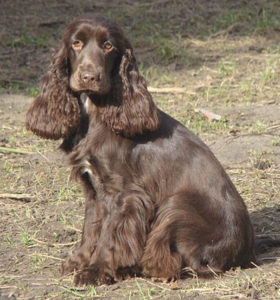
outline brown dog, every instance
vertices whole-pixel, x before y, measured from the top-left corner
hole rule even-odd
[[[185,127],[156,107],[147,89],[144,78],[139,74],[132,47],[119,26],[100,15],[76,19],[68,28],[64,36],[62,46],[54,56],[48,73],[43,80],[41,95],[37,97],[27,113],[26,127],[43,138],[57,139],[63,138],[62,148],[68,155],[73,168],[73,174],[82,181],[86,198],[85,220],[81,245],[63,265],[63,272],[67,273],[77,269],[76,283],[83,284],[111,283],[133,272],[160,278],[178,278],[186,266],[199,274],[208,274],[212,271],[221,272],[237,266],[246,267],[255,261],[254,233],[245,204],[231,181],[220,164],[206,145]]]

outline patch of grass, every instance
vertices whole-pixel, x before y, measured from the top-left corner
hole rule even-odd
[[[23,231],[22,234],[22,240],[24,245],[26,246],[30,246],[34,245],[34,243],[29,233],[27,232],[29,231]]]
[[[266,48],[266,52],[270,54],[274,54],[279,55],[280,53],[280,44],[278,43],[272,43],[274,44],[270,45]]]
[[[30,34],[27,30],[23,30],[23,31],[19,36],[14,38],[14,39],[8,41],[2,46],[6,46],[15,48],[29,46],[44,47],[48,46],[49,42],[49,38],[47,34],[43,34],[36,37],[33,37],[31,33]]]
[[[251,127],[250,130],[253,133],[262,133],[266,132],[267,126],[264,122],[260,120],[256,120],[256,121],[252,123],[250,127]]]
[[[0,93],[11,93],[28,95],[32,97],[36,97],[39,95],[40,91],[41,90],[37,87],[31,86],[32,83],[22,81],[18,80],[14,80],[10,81],[4,79],[0,79]]]
[[[59,219],[64,226],[68,225],[67,224],[67,220],[65,214],[61,212],[59,216]]]
[[[63,201],[71,199],[76,196],[79,189],[77,185],[71,185],[73,186],[66,187],[62,187],[60,191],[59,190],[58,200]]]
[[[139,60],[143,62],[138,68],[152,86],[183,87],[187,93],[152,94],[161,108],[195,132],[211,141],[222,136],[231,138],[232,122],[238,127],[237,134],[263,135],[269,130],[271,137],[265,147],[271,146],[271,151],[251,151],[248,159],[237,166],[229,165],[228,171],[245,200],[250,211],[259,215],[261,222],[254,221],[262,234],[277,233],[278,227],[279,191],[278,148],[280,144],[277,123],[275,129],[271,120],[253,119],[248,108],[266,104],[270,98],[278,105],[280,55],[280,47],[276,34],[280,10],[278,1],[213,1],[195,2],[181,1],[135,1],[131,4],[117,1],[103,3],[114,18],[117,15],[126,28]],[[1,251],[3,257],[5,274],[0,275],[1,286],[23,298],[82,299],[102,298],[107,299],[161,299],[209,298],[246,298],[273,299],[278,297],[279,261],[253,269],[230,271],[217,279],[209,280],[194,277],[179,281],[180,290],[172,290],[168,284],[155,283],[143,278],[132,279],[109,286],[72,288],[72,276],[57,278],[60,259],[75,247],[78,228],[82,228],[84,203],[79,184],[68,183],[69,167],[63,167],[62,161],[49,152],[57,151],[60,141],[54,142],[40,139],[23,128],[25,107],[18,110],[19,118],[14,118],[14,112],[1,104],[0,136],[8,139],[9,146],[21,148],[34,153],[29,156],[22,156],[15,154],[0,153],[0,189],[3,193],[12,191],[32,194],[34,198],[28,204],[10,199],[1,200],[1,229],[4,235]],[[24,93],[34,97],[38,96],[39,90],[36,86],[24,81],[29,71],[22,65],[11,81],[0,79],[0,92]],[[9,47],[15,47],[18,54],[23,47],[43,47],[47,38],[40,41],[40,34],[25,30],[22,35],[11,39]],[[228,121],[224,118],[220,121],[210,121],[197,111],[202,107],[214,112],[232,105],[233,116],[227,115]],[[249,118],[238,118],[237,111],[246,108]],[[53,18],[57,13],[57,3],[51,3]],[[278,256],[278,250],[274,249],[267,257]],[[81,10],[85,9],[84,3],[80,3]],[[268,207],[272,208],[267,212],[261,210]],[[23,245],[27,254],[22,251]],[[240,144],[240,152],[244,150]],[[8,268],[15,265],[15,269]]]
[[[253,166],[256,170],[256,173],[253,175],[260,179],[265,180],[264,183],[265,183],[265,187],[271,187],[271,183],[270,179],[267,183],[266,178],[267,178],[266,171],[272,167],[274,163],[273,158],[270,156],[273,155],[273,151],[262,151],[250,150],[249,153],[250,159]]]
[[[86,289],[71,288],[67,288],[63,286],[60,286],[60,289],[64,291],[66,294],[67,297],[67,294],[73,296],[80,298],[87,298],[91,297],[95,298],[95,297],[99,298],[99,296],[94,286],[87,286]]]
[[[250,150],[249,153],[250,156],[258,159],[262,158],[266,155],[272,153],[269,151],[264,151]]]
[[[273,5],[265,7],[259,10],[258,14],[256,30],[262,33],[266,33],[271,30],[274,29],[279,29],[280,27],[280,23],[279,19],[277,15],[278,14],[276,10],[275,12],[275,6]],[[272,1],[268,1],[268,5],[271,4],[275,3],[275,1],[273,0]]]
[[[16,173],[22,173],[23,170],[23,166],[21,164],[17,164],[10,160],[6,160],[4,163],[4,170],[6,174],[7,175],[12,174],[14,175]]]
[[[160,77],[161,77],[161,75],[158,69],[159,68],[157,68],[146,66],[142,63],[139,63],[138,66],[140,74],[144,77],[149,84],[153,81]]]
[[[257,93],[255,88],[250,81],[246,79],[247,80],[243,80],[241,84],[241,90],[242,102],[245,103],[249,103],[255,98]]]
[[[32,87],[28,89],[28,92],[30,96],[34,98],[38,96],[39,96],[40,92],[40,89],[37,87]]]
[[[218,101],[227,105],[230,105],[232,102],[232,88],[227,84],[219,84],[216,86],[210,86],[206,87],[202,93],[203,101],[210,103]]]
[[[26,217],[29,219],[33,218],[32,217],[31,207],[30,209],[30,207],[26,207],[25,212]]]
[[[89,295],[90,296],[92,297],[97,295],[97,292],[94,286],[90,286],[88,287]]]
[[[231,76],[235,73],[237,68],[238,68],[238,64],[236,62],[228,61],[223,61],[220,65],[220,66],[219,70],[221,75],[226,77]]]
[[[275,0],[265,2],[261,7],[259,7],[249,3],[245,6],[239,5],[232,9],[224,9],[221,14],[212,19],[211,26],[205,28],[205,33],[212,34],[225,30],[229,33],[233,33],[246,34],[250,33],[267,34],[267,33],[280,28],[280,22],[278,16],[279,10],[275,9]]]
[[[262,81],[261,79],[263,85],[265,85],[269,83],[270,83],[276,79],[276,73],[274,69],[272,68],[267,68],[261,72],[261,77]]]
[[[165,34],[156,32],[155,34],[151,33],[144,35],[146,40],[142,41],[142,37],[139,37],[139,40],[136,41],[135,49],[142,49],[144,44],[146,49],[150,49],[151,56],[146,56],[145,63],[149,62],[149,64],[167,65],[173,63],[185,65],[185,66],[190,64],[190,60],[188,52],[189,46],[189,41],[181,37],[180,34],[171,37],[169,34]]]
[[[273,147],[277,147],[280,146],[280,139],[278,138],[274,138],[271,143],[271,144]]]
[[[142,288],[141,284],[137,281],[136,280],[136,285],[142,300],[147,300],[151,299],[151,297],[148,293],[148,295],[146,295]]]
[[[213,132],[217,132],[215,133],[227,131],[229,130],[229,126],[227,120],[224,118],[218,121],[213,120],[211,121],[205,117],[200,114],[192,114],[194,115],[189,115],[183,122],[183,124],[196,134],[200,134],[206,132],[208,133]]]
[[[46,261],[47,258],[42,256],[43,255],[39,255],[41,254],[36,252],[32,254],[32,261],[34,265],[35,266],[33,266],[35,270],[40,270],[42,268],[42,264]]]
[[[13,238],[13,236],[12,238],[9,234],[7,237],[8,244],[9,243],[11,246],[15,244],[15,242]]]
[[[151,44],[156,45],[157,45],[156,52],[159,54],[157,55],[159,58],[159,62],[164,63],[170,63],[176,60],[176,63],[185,63],[185,66],[188,62],[188,53],[189,43],[184,38],[183,40],[179,34],[175,38],[171,39],[167,37],[163,37],[159,39],[158,38],[156,39],[152,38],[151,40]]]

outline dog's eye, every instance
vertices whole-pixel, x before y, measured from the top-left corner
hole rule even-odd
[[[105,51],[109,52],[113,50],[113,46],[110,41],[105,41],[103,45],[103,47],[105,50]]]
[[[82,49],[84,44],[83,43],[82,41],[78,40],[74,41],[72,44],[72,48],[75,50],[81,50]]]

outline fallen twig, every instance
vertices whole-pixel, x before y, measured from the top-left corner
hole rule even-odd
[[[34,256],[34,255],[48,258],[60,261],[64,261],[64,259],[60,259],[62,258],[52,256],[39,253],[35,253],[37,254],[32,254],[28,256]]]
[[[48,162],[50,163],[50,160],[43,154],[38,150],[37,149],[37,153],[42,157]]]
[[[210,35],[210,38],[214,38],[222,35],[229,34],[233,32],[237,29],[243,25],[243,23],[242,23],[236,22],[238,23],[233,24],[224,30],[219,31]]]
[[[268,127],[267,130],[279,128],[277,127],[280,127],[280,124],[275,124],[275,125]]]
[[[17,194],[3,193],[5,194],[0,194],[0,198],[7,198],[17,200],[28,202],[30,202],[32,198],[33,198],[35,197],[28,194]]]
[[[185,89],[186,88],[176,87],[166,87],[162,88],[148,87],[148,90],[152,93],[178,93],[191,94],[195,94],[195,92],[191,92]]]
[[[4,147],[0,147],[0,151],[5,152],[15,153],[22,154],[33,154],[33,152],[31,152],[19,149]]]
[[[47,245],[51,247],[59,247],[70,246],[74,245],[78,243],[78,241],[66,243],[54,243],[42,241],[37,239],[33,237],[32,238],[31,237],[32,241],[37,242],[35,243]]]
[[[150,7],[154,6],[159,7],[157,6],[165,4],[171,1],[169,0],[157,0],[157,1],[145,3],[137,4],[138,7],[143,7],[152,6]]]

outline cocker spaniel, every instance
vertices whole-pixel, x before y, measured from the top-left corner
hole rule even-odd
[[[79,17],[68,26],[61,47],[53,57],[49,70],[42,83],[41,93],[35,100],[27,113],[26,128],[43,138],[64,140],[61,147],[67,154],[73,169],[73,176],[81,181],[85,195],[85,217],[81,245],[62,265],[63,274],[70,273],[76,270],[75,283],[80,284],[94,284],[111,283],[132,274],[168,279],[178,279],[188,268],[200,275],[222,272],[236,266],[246,267],[255,261],[254,232],[244,202],[221,165],[207,146],[196,136],[181,124],[157,108],[147,88],[145,80],[139,73],[132,47],[119,26],[102,15]]]

